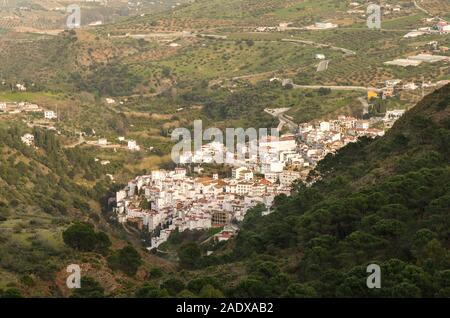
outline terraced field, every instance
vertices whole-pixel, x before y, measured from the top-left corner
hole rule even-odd
[[[238,40],[234,41],[217,41],[213,40],[204,42],[200,47],[191,47],[181,51],[176,55],[167,60],[164,60],[159,63],[172,69],[175,74],[185,80],[198,78],[209,79],[216,77],[222,77],[229,78],[263,72],[272,72],[277,73],[283,70],[294,69],[310,66],[315,63],[314,58],[315,49],[310,47],[300,48],[298,46],[287,43],[263,41],[242,41]]]

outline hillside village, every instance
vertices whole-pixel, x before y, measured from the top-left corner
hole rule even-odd
[[[57,115],[55,111],[45,109],[34,103],[24,102],[0,102],[0,114],[9,114],[32,113],[38,113],[42,114],[44,118],[50,120],[57,119]]]
[[[211,176],[188,176],[186,168],[179,167],[172,171],[154,170],[148,175],[139,176],[128,182],[127,186],[116,193],[116,206],[114,210],[120,223],[134,224],[138,229],[149,232],[151,236],[150,250],[156,248],[167,240],[173,231],[196,230],[225,227],[222,231],[214,236],[217,241],[227,240],[235,234],[238,229],[236,224],[243,220],[247,210],[261,203],[268,208],[262,215],[269,214],[275,196],[282,194],[290,196],[293,181],[314,182],[308,179],[309,172],[329,153],[334,153],[341,148],[363,136],[371,138],[384,135],[384,130],[370,127],[370,121],[340,115],[338,119],[301,124],[297,135],[285,135],[278,138],[274,136],[266,136],[259,141],[259,153],[257,157],[233,161],[232,178],[222,178],[216,173]],[[222,143],[213,142],[203,146],[198,152],[185,154],[182,164],[195,163],[211,163],[217,152],[230,154]],[[386,127],[391,127],[394,122],[403,115],[404,110],[388,111],[382,121]]]

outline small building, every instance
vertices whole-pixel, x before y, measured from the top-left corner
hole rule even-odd
[[[325,59],[325,55],[323,54],[315,54],[315,59],[324,60]]]
[[[26,86],[22,84],[16,84],[16,86],[17,90],[22,91],[26,91]]]
[[[369,129],[370,127],[369,121],[364,120],[360,120],[356,122],[356,129],[360,129],[365,130]]]
[[[383,88],[382,93],[382,98],[384,99],[389,97],[393,97],[395,94],[394,87],[390,86],[391,87],[387,87]]]
[[[253,172],[249,170],[245,167],[238,167],[240,168],[236,168],[232,169],[232,177],[236,179],[252,180],[254,176],[253,177]]]
[[[373,98],[377,98],[378,96],[377,92],[369,90],[367,94],[367,98],[369,101],[373,99]]]
[[[106,146],[107,144],[107,139],[105,138],[100,138],[98,141],[98,145],[101,146]]]
[[[138,151],[140,150],[140,146],[138,145],[137,144],[135,140],[129,140],[127,146],[130,151]]]
[[[294,84],[292,79],[283,79],[282,81],[282,85],[283,87],[292,85]]]
[[[385,118],[384,116],[383,121],[394,121],[400,118],[405,112],[405,110],[403,109],[397,109],[399,110],[386,111]]]
[[[320,130],[323,131],[328,131],[332,128],[331,127],[329,122],[320,122]]]
[[[443,21],[441,21],[436,24],[436,26],[437,28],[440,33],[450,33],[450,26],[447,22]]]
[[[46,119],[53,120],[51,119],[56,119],[57,117],[56,113],[54,111],[50,110],[46,110],[45,112],[44,110],[44,118]]]
[[[27,133],[21,137],[21,141],[28,146],[32,146],[34,143],[34,135]]]
[[[409,83],[407,83],[403,85],[403,89],[406,90],[417,90],[415,89],[420,88],[413,82]]]

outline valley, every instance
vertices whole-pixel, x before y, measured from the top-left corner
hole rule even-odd
[[[382,0],[381,29],[371,29],[366,25],[368,1],[296,0],[232,0],[96,1],[0,0],[0,211],[0,296],[38,297],[448,297],[449,242],[448,228],[450,37],[450,7],[446,0]],[[207,128],[278,129],[281,138],[292,139],[291,149],[277,149],[277,177],[261,168],[261,154],[236,165],[218,164],[210,160],[179,163],[173,161],[174,132],[183,128],[192,133],[198,120]],[[364,289],[365,266],[371,261],[381,262],[391,276],[383,290]],[[87,289],[69,290],[65,285],[66,265],[80,264]],[[70,28],[66,25],[68,4],[80,5],[81,28]],[[241,185],[235,169],[252,170],[251,186]],[[196,154],[205,158],[217,151],[211,144]],[[217,213],[212,210],[230,211],[230,217]],[[208,213],[211,219],[199,222]],[[195,214],[189,224],[189,213]]]

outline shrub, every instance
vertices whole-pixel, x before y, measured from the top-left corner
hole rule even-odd
[[[71,247],[77,250],[84,251],[93,251],[104,252],[110,247],[111,243],[109,237],[103,232],[95,232],[93,227],[91,225],[83,223],[77,223],[72,225],[67,229],[63,232],[63,239],[66,244]]]
[[[108,258],[108,263],[111,269],[115,270],[119,270],[130,276],[134,276],[142,262],[141,258],[138,252],[131,246],[127,246],[115,252]]]

